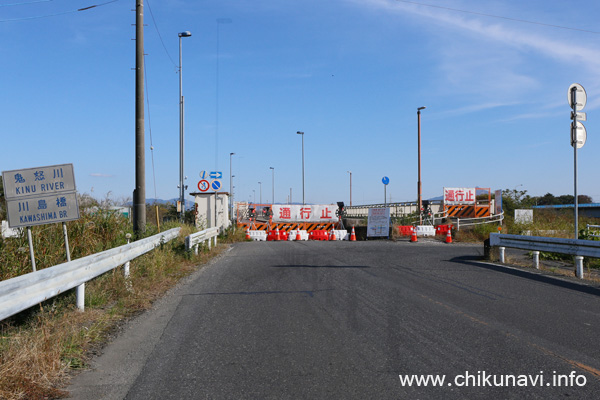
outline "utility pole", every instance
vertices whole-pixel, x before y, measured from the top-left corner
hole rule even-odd
[[[135,97],[135,188],[133,197],[133,225],[134,233],[138,236],[145,231],[146,214],[145,181],[145,154],[144,131],[144,49],[143,26],[143,0],[136,0],[136,74]]]

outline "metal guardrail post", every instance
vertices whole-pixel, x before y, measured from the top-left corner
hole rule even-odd
[[[124,266],[124,276],[125,278],[129,278],[130,276],[130,261],[127,261]],[[126,234],[127,244],[131,244],[130,243],[131,234],[129,233]]]
[[[505,247],[499,247],[499,255],[500,263],[505,263]]]
[[[533,264],[534,268],[539,269],[540,269],[539,262],[539,258],[540,252],[538,251],[533,251]]]
[[[576,272],[576,276],[581,279],[583,278],[583,256],[575,256],[575,262]]]

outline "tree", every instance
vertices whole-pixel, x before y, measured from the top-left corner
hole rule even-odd
[[[581,204],[589,204],[593,203],[593,201],[591,197],[587,195],[578,195],[578,203]]]
[[[515,209],[527,208],[531,207],[535,203],[533,198],[528,195],[526,190],[506,189],[502,191],[502,207],[506,215],[512,215]]]

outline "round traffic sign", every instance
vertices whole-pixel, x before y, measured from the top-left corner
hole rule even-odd
[[[385,175],[382,179],[382,183],[385,185],[388,185],[389,183],[389,178],[386,176]]]
[[[221,188],[221,181],[217,179],[215,179],[211,181],[211,186],[212,190],[217,191]]]
[[[210,188],[210,184],[207,180],[203,179],[198,182],[198,188],[201,192],[205,192],[209,190]]]
[[[585,107],[587,100],[587,95],[584,88],[578,83],[574,83],[570,85],[567,93],[568,99],[568,103],[572,108],[575,107],[576,111],[580,111]]]
[[[203,170],[204,171],[200,171],[199,175],[202,180],[204,180],[208,178],[209,177],[209,173],[207,171]]]
[[[581,148],[585,145],[587,138],[587,132],[585,126],[581,122],[577,121],[577,127],[575,130],[572,123],[571,126],[571,145],[574,147],[576,143],[577,149]]]

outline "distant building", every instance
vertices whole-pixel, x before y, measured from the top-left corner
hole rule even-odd
[[[578,204],[578,215],[582,216],[594,218],[600,218],[600,203],[587,203],[585,204]],[[574,204],[563,204],[559,205],[540,205],[531,207],[534,209],[539,209],[562,210],[574,209]]]
[[[218,227],[220,231],[228,228],[231,224],[229,213],[229,192],[223,192],[197,193],[189,193],[194,196],[195,212],[196,210],[195,222],[196,228],[203,229],[214,227]]]

